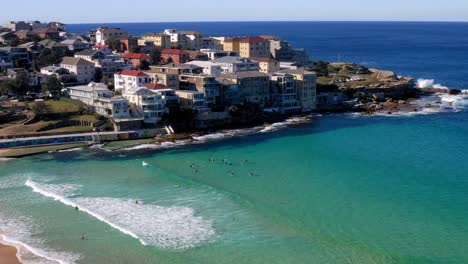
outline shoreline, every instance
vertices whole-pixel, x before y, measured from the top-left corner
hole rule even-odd
[[[2,244],[0,244],[0,263],[5,264],[22,264],[19,260],[17,256],[17,254],[18,250],[13,246]]]
[[[63,144],[48,146],[39,146],[24,148],[27,153],[23,150],[19,154],[17,149],[0,149],[0,161],[6,161],[10,159],[18,158],[53,152],[71,152],[86,149],[99,149],[109,152],[125,152],[137,150],[160,150],[186,146],[204,144],[210,142],[236,137],[277,131],[285,128],[298,126],[312,122],[314,118],[330,114],[342,114],[343,116],[350,115],[366,117],[380,116],[395,117],[431,114],[449,112],[458,112],[457,107],[452,103],[444,104],[444,93],[431,93],[417,98],[410,98],[404,101],[404,103],[392,102],[391,107],[386,106],[369,111],[352,111],[330,112],[305,113],[289,116],[284,116],[278,119],[273,122],[256,125],[235,127],[223,129],[224,128],[186,132],[182,132],[169,135],[165,135],[143,141],[139,140],[121,140],[109,142],[102,144],[83,144],[79,145],[73,144]],[[9,152],[18,154],[20,155],[4,155]],[[116,144],[121,146],[111,147]],[[37,152],[33,149],[41,149]],[[110,144],[110,148],[105,146]],[[385,104],[385,102],[379,104]]]

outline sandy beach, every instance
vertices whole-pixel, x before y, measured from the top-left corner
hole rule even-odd
[[[17,251],[15,247],[11,246],[8,246],[0,244],[0,263],[5,264],[21,264],[16,256]]]

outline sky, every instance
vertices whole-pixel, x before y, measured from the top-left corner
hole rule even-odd
[[[0,10],[0,20],[2,24],[8,21],[23,20],[58,21],[66,23],[157,22],[228,21],[468,21],[468,0],[306,0],[168,0],[142,0],[138,1],[118,0],[85,0],[71,1],[49,0],[20,0],[22,8],[18,7],[18,1],[3,1]]]

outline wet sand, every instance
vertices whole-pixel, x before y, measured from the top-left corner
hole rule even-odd
[[[9,246],[4,245],[0,244],[0,263],[5,264],[21,264],[16,256],[17,251],[15,247]]]

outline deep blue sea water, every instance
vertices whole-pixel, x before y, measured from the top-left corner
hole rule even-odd
[[[442,100],[440,109],[429,108],[422,112],[388,116],[364,116],[349,114],[314,116],[310,122],[299,126],[272,125],[247,136],[230,137],[253,129],[232,131],[199,137],[204,144],[175,147],[166,143],[166,151],[155,145],[144,145],[113,151],[111,146],[47,154],[15,160],[0,160],[0,242],[18,246],[23,263],[87,263],[234,264],[242,263],[387,264],[459,264],[468,262],[468,97],[443,95],[439,98],[423,98],[420,104]],[[112,25],[126,28],[135,34],[171,28],[203,31],[208,35],[220,35],[227,31],[231,35],[275,34],[284,37],[299,47],[306,47],[314,58],[332,60],[341,52],[345,59],[418,77],[431,78],[444,85],[467,88],[467,23],[390,23],[270,22],[242,23],[163,23]],[[98,25],[69,25],[72,31],[82,31]]]
[[[330,61],[337,61],[340,56],[342,61],[359,63],[372,67],[391,70],[400,75],[409,75],[415,78],[434,79],[436,83],[455,88],[468,88],[468,23],[422,22],[185,22],[183,23],[113,23],[104,25],[122,28],[135,35],[139,35],[151,32],[160,32],[168,28],[183,30],[195,30],[203,32],[207,36],[236,36],[275,35],[289,41],[297,47],[307,49],[312,59]],[[88,29],[96,28],[105,24],[71,24],[68,29],[73,32],[86,33]]]

